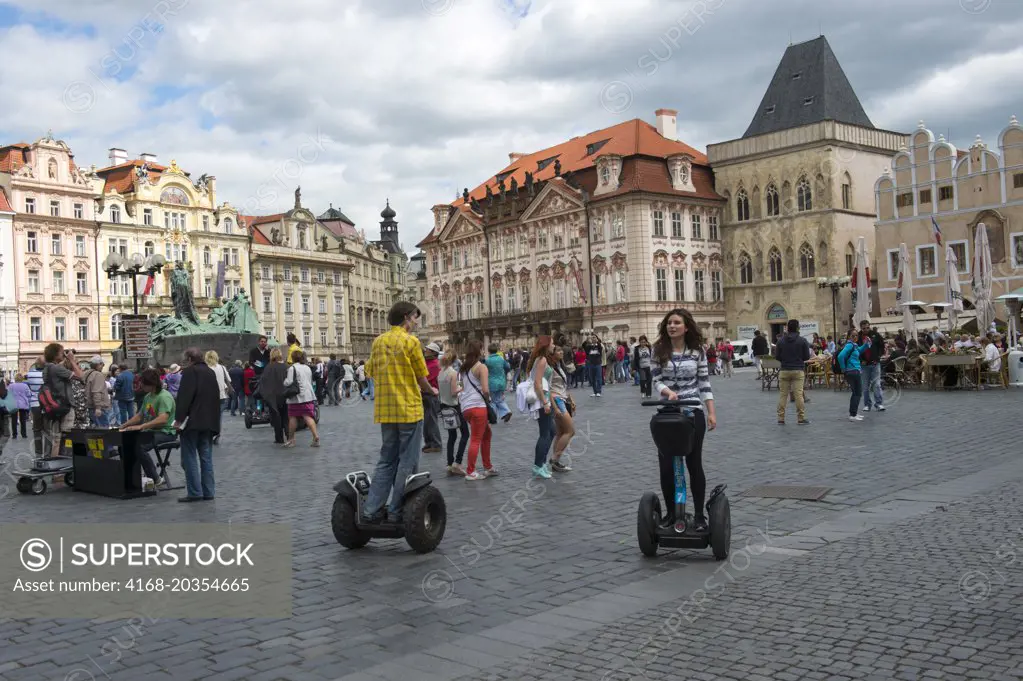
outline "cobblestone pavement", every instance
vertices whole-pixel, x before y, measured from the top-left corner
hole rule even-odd
[[[493,450],[500,476],[477,484],[443,476],[443,454],[424,454],[421,470],[432,470],[448,505],[447,537],[434,555],[416,556],[402,540],[376,540],[360,552],[337,546],[328,527],[333,485],[347,470],[372,469],[380,442],[368,402],[323,409],[322,449],[308,449],[306,432],[295,450],[276,449],[268,425],[245,430],[240,419],[228,420],[221,446],[215,450],[219,497],[211,504],[176,504],[172,492],[153,499],[117,501],[56,489],[39,498],[9,494],[0,501],[3,522],[210,522],[291,524],[293,540],[293,617],[285,620],[168,620],[156,622],[111,654],[105,644],[122,633],[124,622],[51,619],[0,620],[0,679],[189,679],[269,681],[488,678],[522,678],[547,672],[544,654],[576,665],[544,678],[630,679],[638,665],[622,661],[646,624],[656,629],[660,605],[683,599],[719,567],[707,552],[665,551],[657,560],[642,559],[635,542],[635,508],[641,492],[658,489],[647,423],[653,410],[641,407],[635,387],[609,386],[600,400],[576,392],[580,408],[572,472],[543,483],[529,478],[536,427],[521,415],[496,427]],[[761,572],[776,584],[802,584],[817,572],[856,596],[862,584],[876,589],[862,607],[879,602],[913,622],[931,612],[950,638],[962,638],[962,624],[979,611],[940,610],[946,591],[924,565],[891,548],[909,540],[911,555],[955,555],[959,563],[982,553],[980,540],[956,540],[948,547],[925,544],[910,531],[886,544],[883,535],[872,534],[818,550],[813,529],[861,509],[896,502],[911,488],[921,490],[985,470],[993,473],[973,486],[988,489],[1022,478],[1017,424],[1023,399],[1019,392],[947,393],[911,392],[860,424],[845,421],[848,393],[811,391],[810,426],[775,425],[776,392],[763,393],[748,370],[714,382],[720,424],[704,446],[709,485],[727,481],[732,502],[733,542],[737,548],[770,536],[777,545],[755,557],[744,581]],[[786,627],[786,645],[813,647],[812,637],[854,626],[885,634],[888,617],[845,621],[845,611],[866,617],[822,586],[776,599],[785,609],[778,626],[808,621],[807,633]],[[762,627],[773,633],[772,612],[761,604],[756,627],[743,629],[741,616],[719,621],[727,645],[709,659],[733,663],[738,639],[743,661],[778,641],[756,635]],[[821,503],[741,497],[742,490],[767,482],[826,485],[834,489]],[[715,612],[744,611],[770,590],[736,580],[736,604],[702,614],[697,629],[715,632]],[[1005,621],[990,613],[975,618],[994,647]],[[904,556],[874,583],[864,578],[869,560],[892,560]],[[662,654],[639,670],[652,676],[677,664]],[[933,597],[918,604],[900,595],[921,590]],[[574,607],[589,615],[564,616],[561,609]],[[511,657],[527,661],[522,669],[507,666]],[[976,649],[997,657],[998,651],[978,643]],[[917,504],[936,505],[922,492]]]

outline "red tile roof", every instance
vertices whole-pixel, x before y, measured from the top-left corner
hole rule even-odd
[[[4,189],[0,186],[0,211],[12,212],[13,210],[9,202]]]
[[[547,181],[555,178],[554,161],[550,160],[541,171],[537,169],[539,163],[556,157],[560,162],[562,175],[572,172],[578,185],[587,190],[593,200],[616,196],[630,191],[646,191],[723,201],[723,197],[714,190],[713,176],[706,155],[681,141],[672,141],[659,134],[654,126],[639,119],[635,119],[580,136],[546,149],[522,156],[470,192],[469,196],[478,200],[485,199],[487,185],[495,194],[499,193],[497,177],[503,177],[506,187],[510,187],[513,177],[520,187],[525,184],[525,171],[533,172],[534,181]],[[595,164],[597,158],[604,154],[624,157],[620,188],[614,192],[597,197],[592,196],[597,184]],[[674,190],[664,159],[677,154],[687,154],[693,158],[692,174],[695,191],[687,192]],[[460,197],[450,205],[465,212],[471,212]],[[436,240],[437,234],[432,232],[416,246],[420,247]]]
[[[136,175],[136,168],[142,167],[145,162],[140,158],[121,164],[97,170],[97,174],[105,180],[104,194],[114,190],[121,194],[132,192]],[[167,167],[159,164],[149,163],[150,180],[155,183],[161,174]]]
[[[10,145],[0,148],[0,172],[13,173],[26,163],[25,152],[30,149],[30,145],[24,142]]]

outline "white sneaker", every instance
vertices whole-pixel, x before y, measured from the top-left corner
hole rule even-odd
[[[849,420],[855,422],[864,420],[864,417],[861,415],[857,415],[855,416],[851,416],[850,415]]]
[[[876,407],[876,411],[886,411],[886,407],[882,406],[884,405],[880,405]]]
[[[862,411],[866,412],[870,412],[871,410],[871,406],[867,405],[862,408]]]

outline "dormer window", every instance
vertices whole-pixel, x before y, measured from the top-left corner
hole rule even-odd
[[[814,96],[811,96],[809,97],[804,98],[803,103],[804,106],[808,106],[814,103]]]
[[[602,184],[607,185],[610,181],[610,169],[606,164],[601,170],[601,180]]]
[[[604,154],[596,158],[595,163],[600,181],[594,193],[596,195],[607,193],[617,190],[619,186],[623,160],[621,156],[609,154]]]
[[[773,105],[769,105],[771,106],[766,107],[764,111],[766,115],[767,114],[773,114],[775,110],[775,106]]]
[[[668,168],[673,188],[677,191],[694,191],[694,187],[692,181],[692,157],[685,154],[680,154],[667,158]]]

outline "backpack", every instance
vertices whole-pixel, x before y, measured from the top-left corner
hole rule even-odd
[[[48,364],[43,373],[43,385],[39,391],[38,398],[41,411],[48,418],[52,420],[61,419],[71,411],[71,404],[66,392],[62,393],[58,393],[52,389],[48,378],[50,367]]]

